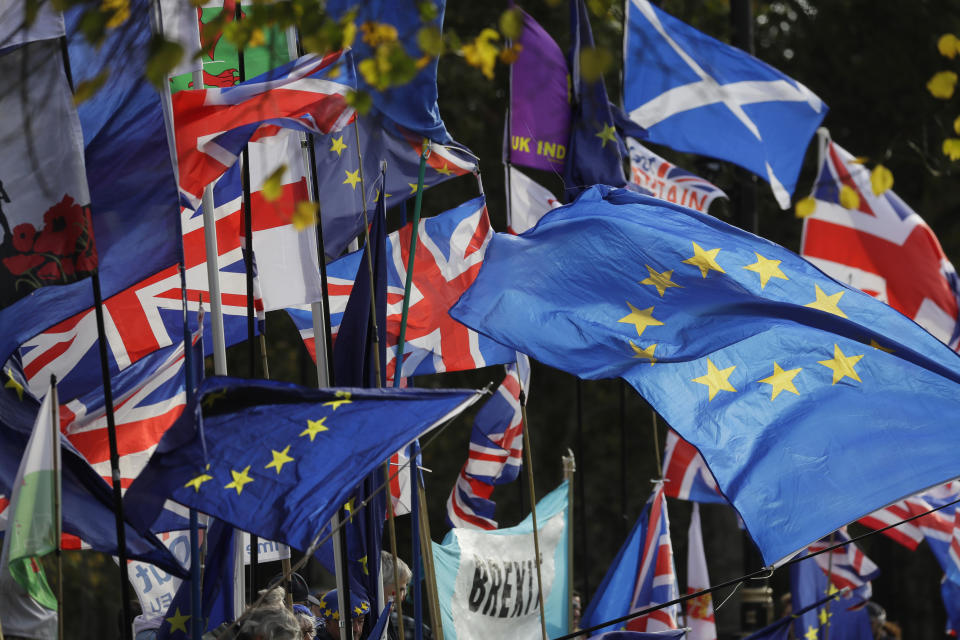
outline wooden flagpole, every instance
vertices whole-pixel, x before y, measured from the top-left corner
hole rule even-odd
[[[567,483],[567,498],[568,502],[567,513],[567,547],[566,551],[567,557],[567,616],[568,632],[574,631],[573,598],[574,557],[573,548],[574,529],[572,525],[574,509],[574,493],[573,489],[574,475],[576,471],[576,461],[573,452],[568,448],[568,455],[562,457],[564,479]]]
[[[523,423],[524,454],[527,470],[527,474],[531,507],[531,514],[535,552],[535,564],[537,577],[539,613],[542,636],[542,640],[548,640],[545,621],[545,615],[542,582],[541,562],[538,524],[536,512],[536,496],[534,482],[531,443],[529,432],[530,428],[526,408],[526,392],[521,387],[520,394],[520,401]]]

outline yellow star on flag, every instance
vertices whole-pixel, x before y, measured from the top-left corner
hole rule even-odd
[[[308,426],[304,431],[299,434],[299,436],[309,435],[311,442],[313,442],[316,434],[328,430],[328,427],[324,426],[326,417],[323,417],[318,420],[308,420]]]
[[[418,189],[418,184],[416,183],[408,183],[411,189],[410,195],[415,195]]]
[[[708,250],[704,250],[695,242],[693,242],[694,256],[681,262],[692,265],[699,268],[703,278],[706,278],[709,271],[715,270],[721,273],[725,273],[724,269],[715,261],[720,250],[719,248]]]
[[[206,473],[201,473],[187,482],[184,486],[184,488],[193,487],[197,493],[199,492],[201,485],[205,482],[213,479],[213,477]],[[209,470],[210,465],[208,463],[206,466],[206,470]]]
[[[604,124],[601,130],[595,135],[602,140],[602,147],[604,147],[608,141],[612,143],[616,141],[616,130],[614,126],[610,124]]]
[[[224,399],[227,394],[227,389],[220,389],[220,390],[208,393],[204,397],[202,401],[203,408],[211,408],[215,404],[217,400]]]
[[[893,353],[894,351],[893,349],[885,347],[879,344],[875,339],[871,339],[869,345],[875,349],[888,353]]]
[[[654,307],[650,307],[640,311],[629,302],[626,303],[632,312],[617,321],[620,323],[633,324],[637,330],[638,336],[642,336],[645,329],[649,326],[660,326],[665,323],[655,319],[652,315]]]
[[[332,142],[330,150],[332,152],[336,152],[339,158],[341,155],[343,150],[347,149],[347,145],[343,141],[343,135],[337,138],[332,138]]]
[[[341,399],[324,402],[322,406],[330,406],[334,411],[344,404],[352,403],[351,397],[351,393],[346,391],[336,391],[336,397]]]
[[[641,281],[640,284],[655,286],[660,297],[663,297],[666,289],[673,287],[682,288],[681,286],[671,281],[673,270],[670,270],[659,273],[648,265],[645,265],[649,273],[649,277]]]
[[[818,629],[808,625],[808,629],[804,635],[805,640],[817,640],[818,636]]]
[[[797,395],[800,395],[792,381],[801,370],[801,368],[784,371],[777,362],[774,362],[774,371],[772,375],[766,378],[759,380],[758,382],[771,385],[771,401],[775,399],[782,391],[789,391]]]
[[[719,390],[734,392],[738,391],[729,383],[729,378],[736,366],[735,365],[721,370],[716,367],[708,357],[707,362],[708,373],[703,376],[692,379],[692,381],[707,386],[709,390],[709,396],[708,400],[712,400]]]
[[[355,498],[350,498],[342,507],[350,514],[352,514],[355,508]]]
[[[284,464],[294,461],[294,459],[288,455],[290,449],[290,445],[288,445],[281,451],[271,450],[273,460],[265,466],[266,469],[275,468],[278,475],[279,475]]]
[[[358,559],[358,561],[362,566],[363,571],[365,575],[369,575],[369,572],[367,564],[368,560],[366,555],[364,555],[364,556]]]
[[[816,300],[803,306],[813,308],[845,318],[848,318],[840,309],[838,304],[845,291],[840,291],[831,295],[827,295],[821,290],[819,286],[815,284],[815,290]]]
[[[833,614],[829,612],[826,607],[820,609],[818,616],[821,626],[828,624],[830,618]]]
[[[191,615],[183,615],[177,606],[174,616],[164,619],[169,623],[170,627],[169,633],[173,633],[179,630],[185,634],[187,633],[186,622],[190,619]]]
[[[647,359],[650,361],[650,365],[652,366],[657,362],[657,358],[653,355],[657,346],[657,342],[645,348],[642,348],[630,341],[629,341],[634,353],[633,358],[638,358]]]
[[[342,184],[348,184],[355,190],[357,185],[360,181],[359,173],[359,169],[353,171],[345,170],[346,177]]]
[[[818,361],[818,363],[832,370],[833,374],[832,385],[846,377],[862,382],[854,367],[864,355],[858,355],[846,356],[836,343],[834,346],[834,358],[829,360]]]
[[[239,496],[242,492],[244,485],[253,481],[253,479],[249,477],[248,473],[251,465],[247,465],[242,471],[238,472],[231,469],[231,474],[233,478],[231,482],[224,486],[224,489],[236,489]]]
[[[18,400],[22,401],[23,399],[24,387],[14,377],[10,369],[9,368],[5,370],[8,380],[4,383],[4,388],[9,388],[14,389],[18,397]]]
[[[761,288],[764,289],[770,278],[775,278],[789,280],[782,272],[779,267],[781,260],[776,260],[768,259],[755,252],[757,258],[757,262],[743,267],[744,269],[752,271],[756,273],[760,276]]]
[[[448,165],[445,161],[441,167],[435,169],[437,173],[445,176],[449,176],[453,174],[453,172]]]

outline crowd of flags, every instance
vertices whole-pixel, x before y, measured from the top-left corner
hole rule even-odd
[[[435,58],[408,85],[380,91],[354,70],[354,56],[370,55],[370,43],[323,55],[292,56],[294,37],[277,31],[253,78],[240,82],[235,49],[200,28],[210,9],[183,12],[164,22],[166,34],[209,47],[202,57],[177,69],[171,96],[156,92],[139,74],[154,25],[146,0],[132,0],[128,24],[94,48],[81,37],[80,12],[42,13],[29,29],[0,34],[0,65],[12,79],[26,69],[32,81],[0,98],[0,223],[0,311],[4,385],[0,418],[0,521],[6,528],[2,565],[40,604],[56,606],[29,559],[59,547],[118,551],[103,515],[110,513],[109,482],[125,491],[128,556],[186,575],[155,534],[183,527],[185,507],[213,515],[204,592],[207,623],[232,618],[225,593],[234,576],[225,555],[234,527],[333,559],[319,537],[340,506],[368,502],[384,459],[405,472],[388,478],[397,514],[417,511],[418,438],[480,399],[479,392],[448,390],[307,390],[285,383],[202,377],[199,364],[212,347],[202,309],[218,302],[227,346],[248,339],[247,270],[256,271],[252,304],[262,333],[265,311],[286,309],[312,358],[318,360],[316,304],[323,300],[338,362],[335,377],[357,387],[402,386],[411,377],[505,365],[505,378],[475,416],[466,459],[445,506],[450,527],[497,530],[493,487],[517,479],[523,463],[523,406],[530,390],[530,357],[584,378],[623,377],[670,423],[660,481],[584,614],[583,626],[648,633],[687,628],[689,638],[715,640],[714,606],[708,594],[605,628],[603,623],[679,597],[666,498],[734,506],[767,565],[848,543],[791,566],[794,620],[760,633],[779,634],[792,623],[797,637],[832,624],[835,637],[855,637],[869,624],[863,606],[880,569],[850,541],[844,525],[855,520],[872,529],[922,516],[883,533],[910,549],[926,540],[944,571],[943,592],[951,629],[960,629],[960,490],[953,482],[952,434],[941,418],[953,408],[960,380],[960,280],[929,225],[891,190],[876,190],[868,171],[821,128],[828,106],[797,80],[682,23],[646,0],[626,2],[623,111],[610,101],[604,82],[583,74],[581,51],[595,46],[586,1],[571,0],[571,56],[527,13],[510,79],[511,101],[504,138],[508,234],[494,234],[474,155],[452,139],[438,111]],[[789,206],[808,144],[819,127],[818,171],[811,194],[797,206],[804,220],[800,255],[725,224],[706,213],[724,191],[644,146],[653,143],[738,164],[767,180],[780,207]],[[44,545],[17,538],[40,507],[23,498],[24,474],[50,474],[46,459],[62,449],[63,500],[62,529],[46,526]],[[386,235],[385,215],[435,184],[474,173],[480,196]],[[381,543],[382,516],[347,528],[358,589],[373,593],[368,554]],[[390,22],[411,52],[423,23],[420,11],[371,1],[354,18]],[[688,592],[710,587],[697,505],[688,532]],[[127,59],[92,97],[75,107],[70,90],[97,77],[121,55]],[[311,197],[318,203],[322,248],[316,239],[292,213]],[[565,182],[560,199],[517,167],[557,172]],[[377,318],[380,378],[371,375],[367,311],[372,304]],[[209,187],[218,251],[211,255],[201,205]],[[348,98],[357,87],[372,91],[373,109],[360,116]],[[120,468],[112,471],[107,411],[115,425]],[[184,587],[170,610],[179,628],[189,599]],[[859,447],[864,463],[847,466],[834,452]],[[52,423],[63,447],[33,442]],[[207,260],[219,279],[220,300],[212,301]],[[105,407],[100,354],[114,399]],[[351,3],[329,2],[331,16],[346,16]],[[368,246],[351,250],[371,216]],[[375,253],[377,274],[367,281],[367,257]],[[74,73],[61,66],[61,37]],[[428,22],[442,26],[443,2]],[[252,211],[251,239],[243,229],[247,210]],[[327,260],[324,291],[318,260]]]

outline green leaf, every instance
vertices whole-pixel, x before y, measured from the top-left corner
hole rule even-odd
[[[355,109],[358,114],[363,115],[367,114],[372,107],[372,97],[368,92],[360,90],[348,92],[346,96],[346,102]]]
[[[170,72],[174,69],[183,57],[185,49],[178,43],[169,41],[158,35],[153,38],[150,44],[150,53],[146,64],[145,75],[150,82],[158,88],[163,86],[169,76]]]
[[[580,60],[581,76],[588,82],[594,82],[602,78],[603,74],[607,72],[611,67],[613,63],[613,57],[611,53],[605,49],[591,48],[581,49]]]
[[[522,12],[516,8],[506,9],[500,16],[499,21],[499,28],[501,33],[506,39],[513,40],[518,40],[522,34],[523,30],[523,19]]]
[[[442,55],[444,44],[442,34],[438,28],[432,25],[421,28],[417,34],[417,39],[418,45],[423,53],[429,56],[436,57]]]
[[[421,22],[427,23],[432,22],[438,17],[438,8],[432,0],[424,0],[418,4],[418,8]]]
[[[261,187],[261,192],[264,198],[269,202],[277,200],[282,194],[282,177],[288,166],[284,164],[276,169],[266,178]]]
[[[104,70],[92,78],[83,81],[76,85],[74,93],[74,104],[78,105],[92,97],[104,84],[109,76],[110,72],[109,68]]]

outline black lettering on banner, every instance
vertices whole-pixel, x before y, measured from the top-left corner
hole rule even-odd
[[[524,581],[526,574],[525,564],[520,562],[514,562],[516,586],[517,585],[513,610],[510,615],[513,617],[517,617],[522,614],[524,601]]]
[[[491,576],[491,582],[486,603],[484,604],[483,614],[496,616],[497,612],[497,603],[499,591],[502,584],[502,575],[500,566],[492,562],[489,568]]]
[[[468,599],[468,605],[471,612],[477,612],[486,597],[486,585],[489,579],[488,573],[483,563],[479,557],[474,556],[475,570],[471,590]]]
[[[501,597],[501,605],[498,617],[505,618],[508,616],[509,604],[509,598],[511,597],[512,587],[510,576],[513,567],[512,563],[507,562],[504,571],[504,580]]]
[[[533,581],[534,561],[527,561],[528,587],[527,593],[528,595],[526,608],[524,614],[525,615],[529,614],[531,605],[534,601],[533,590]]]

